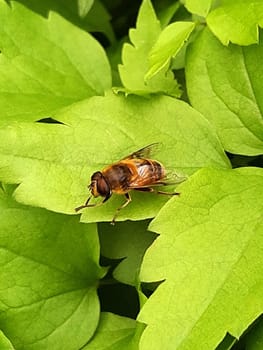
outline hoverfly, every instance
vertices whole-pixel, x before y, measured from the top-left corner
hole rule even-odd
[[[163,165],[158,161],[150,158],[152,152],[160,143],[154,143],[149,145],[106,167],[101,171],[94,172],[91,178],[91,182],[88,187],[91,193],[85,204],[75,208],[76,212],[84,208],[99,206],[103,204],[111,197],[113,193],[122,194],[126,197],[126,201],[117,209],[111,223],[114,224],[120,210],[127,206],[131,201],[130,191],[132,190],[146,192],[152,192],[165,195],[180,195],[176,192],[166,192],[154,189],[153,186],[168,185],[178,183],[184,181],[186,177],[181,177],[174,173],[174,179],[168,183],[169,177]],[[104,197],[101,202],[93,204],[89,204],[90,199],[93,197],[100,197],[98,196]]]

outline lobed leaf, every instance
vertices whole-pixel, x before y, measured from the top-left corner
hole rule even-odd
[[[99,303],[96,288],[99,278],[103,277],[105,271],[98,265],[99,253],[99,244],[95,225],[79,225],[77,218],[56,214],[40,209],[22,206],[11,200],[1,189],[0,196],[0,296],[0,328],[12,343],[16,350],[66,349],[70,350],[79,349],[93,336],[99,320]]]
[[[49,116],[55,111],[76,101],[95,95],[103,95],[105,90],[111,87],[110,67],[104,51],[98,42],[90,35],[71,24],[54,12],[50,12],[47,19],[29,10],[17,2],[12,1],[10,7],[5,1],[1,0],[0,5],[0,87],[1,123],[5,124],[11,121],[33,121]]]
[[[188,51],[186,63],[186,77],[188,94],[193,107],[200,111],[217,129],[218,134],[226,150],[233,153],[247,155],[255,155],[262,154],[263,150],[263,121],[262,117],[263,101],[262,87],[263,71],[261,63],[261,58],[263,54],[263,44],[262,39],[259,44],[244,48],[231,45],[225,48],[208,30],[204,30]]]
[[[184,102],[163,96],[146,99],[134,96],[127,98],[120,96],[111,95],[104,97],[94,97],[72,106],[62,111],[53,117],[65,124],[23,123],[17,123],[0,129],[0,135],[2,142],[0,146],[0,178],[3,182],[20,184],[15,192],[15,198],[20,202],[31,205],[43,207],[58,212],[73,214],[74,208],[84,203],[89,195],[87,189],[92,173],[124,157],[134,151],[153,142],[159,142],[163,144],[163,148],[155,158],[163,162],[164,166],[180,173],[189,175],[199,168],[205,166],[213,165],[224,168],[229,166],[229,162],[224,153],[216,135],[210,124],[197,112]],[[119,219],[124,220],[128,218],[135,220],[143,219],[155,216],[162,205],[168,200],[167,196],[157,196],[153,194],[141,193],[134,193],[132,203],[120,213]],[[117,207],[123,202],[122,196],[115,195],[103,207],[84,209],[82,220],[86,222],[111,221]]]
[[[156,75],[151,79],[145,81],[145,75],[149,68],[148,56],[150,52],[161,32],[161,28],[160,23],[156,16],[150,0],[143,0],[138,16],[136,24],[136,29],[130,29],[129,34],[131,44],[127,43],[124,44],[122,52],[122,65],[119,65],[119,72],[121,80],[125,89],[117,88],[117,92],[123,90],[126,94],[131,93],[141,95],[146,95],[152,93],[162,93],[173,96],[179,97],[180,95],[179,85],[175,80],[171,71],[167,71],[167,67],[165,67]]]
[[[207,23],[210,29],[219,39],[224,45],[228,45],[231,42],[240,45],[250,45],[258,42],[259,37],[258,30],[258,26],[263,27],[263,4],[261,0],[223,0],[219,6],[208,14],[207,19]]]
[[[146,250],[152,243],[157,236],[151,232],[147,231],[148,221],[140,221],[138,222],[126,222],[120,223],[114,227],[105,223],[101,223],[98,228],[100,240],[101,254],[106,257],[113,259],[123,259],[113,271],[113,277],[120,282],[138,287],[139,281],[139,273],[142,260]]]
[[[263,201],[263,170],[259,168],[242,168],[234,170],[201,169],[180,187],[182,196],[170,200],[161,210],[150,226],[151,230],[161,234],[147,252],[142,265],[141,280],[148,282],[165,280],[144,305],[139,316],[138,320],[148,325],[142,336],[141,349],[191,350],[199,348],[203,350],[214,349],[228,332],[237,339],[253,321],[263,312],[263,285],[262,281],[263,265],[263,228],[262,223]]]

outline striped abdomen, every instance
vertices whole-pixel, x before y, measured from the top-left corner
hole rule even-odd
[[[110,187],[112,192],[119,193],[119,194],[127,192],[131,189],[135,188],[151,186],[164,178],[165,174],[165,170],[161,164],[155,160],[135,158],[136,159],[126,159],[105,168],[102,172],[106,180]]]
[[[132,187],[149,186],[150,186],[161,180],[165,177],[165,171],[163,166],[158,162],[154,160],[146,159],[140,159],[135,163],[136,165],[137,171],[137,175],[134,179],[132,183]]]

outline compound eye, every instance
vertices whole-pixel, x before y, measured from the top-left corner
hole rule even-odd
[[[109,195],[111,191],[110,192],[110,188],[105,179],[102,177],[97,183],[97,190],[100,195],[104,197],[108,196]]]
[[[102,177],[102,173],[100,172],[95,172],[91,177],[91,182],[95,182],[100,180]]]

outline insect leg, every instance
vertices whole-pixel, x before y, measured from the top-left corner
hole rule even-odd
[[[90,196],[85,203],[85,206],[87,206],[92,196]]]
[[[118,208],[117,209],[113,218],[111,222],[112,225],[116,224],[115,223],[115,221],[121,209],[122,209],[128,205],[131,201],[132,200],[129,194],[130,193],[125,193],[126,201],[127,202],[125,202]]]
[[[109,199],[111,195],[107,196],[106,196],[102,201],[98,203],[88,204],[90,199],[91,199],[92,196],[89,197],[87,201],[86,201],[84,205],[78,206],[80,207],[75,208],[76,213],[77,212],[82,209],[84,208],[91,207],[95,207],[99,206],[103,204]]]
[[[90,196],[85,203],[85,204],[75,208],[76,213],[77,212],[82,209],[88,207],[88,204],[91,198],[91,196]]]

